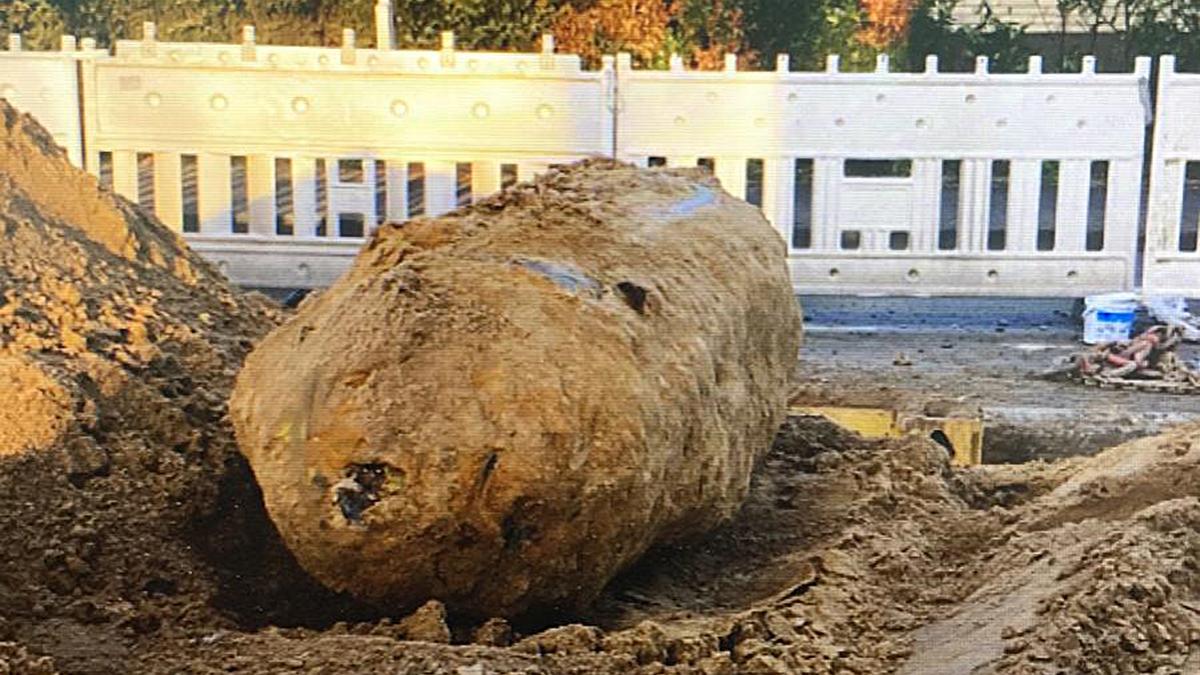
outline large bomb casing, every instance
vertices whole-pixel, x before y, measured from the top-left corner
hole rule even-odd
[[[237,436],[261,486],[268,512],[301,565],[325,584],[398,613],[434,597],[460,615],[482,617],[577,611],[651,546],[702,533],[732,516],[746,495],[755,461],[766,451],[785,413],[788,379],[801,342],[800,318],[786,267],[784,242],[757,209],[724,193],[713,179],[697,170],[645,170],[601,159],[558,170],[444,217],[383,225],[361,252],[350,272],[257,346],[239,376],[230,407]]]

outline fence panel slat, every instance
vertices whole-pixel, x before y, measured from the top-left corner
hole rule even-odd
[[[1012,161],[1010,168],[1010,177],[1008,211],[1008,231],[1006,251],[1029,253],[1037,250],[1042,161],[1037,159],[1017,159]]]
[[[255,154],[247,157],[247,190],[249,218],[249,233],[266,237],[275,234],[276,223],[275,176],[275,156]]]
[[[1108,190],[1105,216],[1103,250],[1129,255],[1136,255],[1138,246],[1138,229],[1124,226],[1125,223],[1138,222],[1142,193],[1142,165],[1140,161],[1131,160],[1110,161],[1108,180]]]
[[[813,223],[814,232],[813,239],[815,251],[826,252],[834,252],[838,250],[838,197],[837,182],[842,170],[842,159],[823,157],[815,160],[814,167]]]
[[[114,150],[112,153],[113,191],[136,203],[138,202],[138,174],[137,153],[133,151],[121,150]]]
[[[181,155],[177,153],[160,153],[154,153],[154,180],[155,212],[159,219],[176,231],[182,231],[183,218],[182,175]]]
[[[232,198],[230,156],[211,153],[200,153],[197,159],[198,209],[201,234],[212,235],[227,235],[231,233],[231,220]]]
[[[941,184],[941,160],[924,158],[913,161],[913,193],[919,197],[913,200],[909,234],[909,250],[922,253],[930,253],[936,250],[939,225],[938,219]]]
[[[969,159],[963,161],[961,186],[963,207],[960,219],[960,235],[958,250],[965,253],[980,253],[985,252],[990,224],[991,160],[983,159]]]
[[[744,157],[730,156],[715,157],[714,173],[725,191],[738,198],[744,198],[746,194],[746,162]]]
[[[792,160],[781,157],[770,157],[765,159],[763,171],[763,212],[766,217],[775,227],[785,241],[790,237],[792,218],[794,170]]]
[[[316,158],[308,155],[290,155],[295,233],[296,237],[312,237],[316,235],[316,231],[322,215],[318,212]]]
[[[387,210],[387,220],[395,222],[402,222],[408,220],[408,183],[407,160],[396,157],[390,157],[386,160]]]
[[[457,167],[455,162],[449,161],[426,161],[425,166],[425,189],[426,209],[427,215],[434,216],[444,214],[456,208],[457,202]]]
[[[1073,159],[1063,161],[1060,166],[1058,193],[1056,240],[1055,251],[1077,253],[1086,251],[1087,216],[1090,181],[1090,161],[1086,160]]]
[[[499,191],[501,186],[501,176],[500,163],[493,161],[472,162],[472,201],[478,201]]]

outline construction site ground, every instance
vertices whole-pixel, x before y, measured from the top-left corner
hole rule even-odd
[[[989,463],[1005,463],[1091,454],[1127,439],[1153,434],[1173,424],[1200,419],[1200,397],[1120,389],[1104,389],[1040,376],[1061,360],[1082,349],[1080,319],[1070,300],[805,297],[806,333],[800,367],[802,375],[794,400],[797,405],[870,406],[916,412],[979,414],[984,423],[983,460]],[[1200,358],[1200,345],[1185,343],[1178,351],[1187,362]]]
[[[262,491],[229,426],[227,400],[244,358],[289,312],[255,295],[238,292],[159,224],[70,166],[47,133],[0,101],[0,379],[10,383],[0,423],[0,672],[20,675],[162,673],[383,673],[463,675],[703,675],[819,673],[879,674],[1200,673],[1200,424],[1192,423],[1083,457],[954,468],[944,446],[923,436],[871,440],[847,432],[816,416],[790,415],[754,469],[747,498],[732,519],[710,531],[653,550],[620,573],[586,609],[486,619],[448,614],[435,598],[420,607],[371,605],[321,586],[298,565],[265,510]],[[847,298],[808,301],[809,336],[797,367],[796,401],[945,409],[975,405],[992,419],[992,444],[1022,406],[1044,417],[1026,427],[1025,455],[1065,456],[1098,450],[1094,426],[1113,423],[1133,435],[1149,432],[1151,416],[1195,412],[1194,398],[1139,395],[1029,379],[1053,357],[1076,347],[1070,309],[1003,301],[867,301]]]

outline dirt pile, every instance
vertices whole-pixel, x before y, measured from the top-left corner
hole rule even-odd
[[[251,531],[255,522],[270,533],[260,514],[238,510],[257,499],[224,417],[227,395],[243,356],[279,318],[267,300],[234,292],[216,271],[189,251],[176,235],[72,166],[44,130],[0,100],[0,383],[3,387],[0,426],[0,640],[16,639],[39,653],[53,652],[60,668],[95,662],[119,662],[128,648],[127,638],[221,619],[222,578],[245,571],[209,566],[205,555],[270,548],[271,538]],[[91,655],[71,656],[82,643]]]
[[[1200,669],[1200,448],[1200,426],[1192,426],[1111,449],[1086,462],[1057,488],[1029,505],[1021,520],[1008,532],[1009,542],[988,561],[1000,569],[1021,569],[1031,580],[1020,589],[1021,610],[1009,613],[999,633],[1005,644],[998,667],[1016,672],[1195,672]],[[984,586],[968,600],[968,607],[987,603],[999,593],[1012,592],[1012,573]]]
[[[748,488],[751,472],[784,417],[788,378],[800,347],[800,322],[780,237],[757,209],[728,195],[703,171],[651,171],[608,161],[589,161],[556,171],[449,215],[380,228],[344,278],[266,338],[247,359],[231,403],[231,414],[273,520],[302,565],[326,584],[396,613],[437,598],[453,613],[476,617],[577,614],[613,576],[651,546],[704,532],[735,514]]]
[[[961,569],[949,582],[949,606],[912,634],[916,654],[901,673],[1005,672],[1024,673],[1196,672],[1200,665],[1200,581],[1197,564],[1200,540],[1196,530],[1200,507],[1197,477],[1200,443],[1200,427],[1194,426],[1113,448],[1096,457],[1063,465],[997,468],[980,472],[981,477],[1005,476],[1009,489],[1039,480],[1044,492],[1011,509],[994,509],[985,514],[993,539],[973,556],[960,560]]]

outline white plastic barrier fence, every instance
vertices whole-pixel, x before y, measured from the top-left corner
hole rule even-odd
[[[81,50],[74,37],[68,35],[62,39],[60,52],[36,52],[23,50],[20,35],[8,35],[8,49],[0,60],[0,98],[4,98],[20,110],[32,113],[66,151],[72,162],[83,166],[84,142],[79,94],[80,65],[83,61],[106,56],[106,52],[95,49],[94,41],[85,39]]]
[[[537,54],[460,53],[447,33],[439,51],[356,49],[354,31],[345,31],[341,48],[261,46],[249,27],[240,45],[158,42],[150,24],[143,40],[117,42],[114,58],[96,61],[84,74],[89,166],[111,181],[115,190],[154,209],[163,221],[184,231],[195,249],[213,259],[239,284],[275,286],[327,285],[345,268],[363,239],[381,221],[440,214],[555,164],[608,152],[612,118],[603,99],[605,72],[582,72],[578,57],[554,54],[552,40]]]
[[[606,59],[601,71],[583,71],[576,56],[555,54],[549,36],[538,54],[458,52],[447,33],[439,51],[358,49],[353,31],[345,31],[341,48],[261,46],[248,26],[240,44],[161,43],[148,23],[142,40],[120,41],[113,56],[90,49],[41,54],[11,50],[0,55],[0,90],[44,123],[81,163],[120,193],[152,209],[239,283],[257,286],[325,286],[344,270],[365,236],[382,220],[439,214],[559,163],[604,154],[651,165],[708,165],[729,191],[759,205],[788,244],[795,286],[804,293],[836,293],[1079,296],[1134,287],[1144,130],[1149,118],[1149,59],[1139,59],[1133,73],[1099,74],[1090,58],[1078,74],[1042,74],[1036,56],[1025,74],[992,74],[982,58],[973,73],[940,73],[933,58],[922,73],[891,73],[884,58],[873,73],[841,73],[833,56],[825,72],[791,72],[784,57],[774,72],[739,72],[731,55],[723,72],[685,72],[676,58],[669,71],[634,71],[627,55]]]
[[[1154,134],[1144,260],[1143,286],[1148,295],[1200,296],[1200,252],[1197,247],[1197,230],[1200,219],[1200,74],[1184,74],[1175,72],[1175,57],[1165,56],[1160,58],[1156,122]]]
[[[1133,287],[1144,131],[1149,115],[1147,88],[1151,60],[1140,58],[1133,73],[1097,74],[1089,58],[1080,74],[1041,74],[1039,58],[1030,59],[1028,74],[992,74],[981,57],[974,73],[938,73],[936,58],[929,58],[925,73],[892,73],[884,56],[873,73],[841,73],[833,56],[825,72],[790,72],[784,57],[775,72],[738,72],[732,55],[724,72],[685,72],[677,59],[669,71],[634,71],[625,59],[618,60],[618,156],[648,164],[710,165],[729,191],[759,204],[789,244],[794,285],[805,292],[907,294],[1079,295]]]

